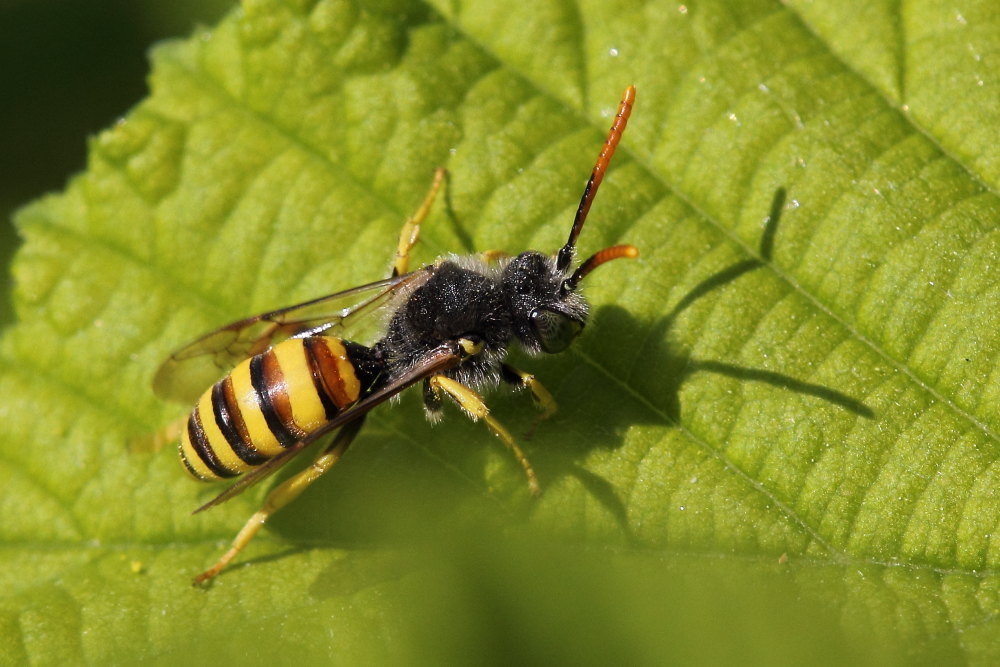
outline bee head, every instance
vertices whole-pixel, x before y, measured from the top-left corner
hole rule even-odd
[[[504,270],[503,279],[516,334],[522,345],[530,352],[558,353],[566,349],[582,331],[587,321],[588,305],[578,289],[580,281],[596,267],[613,259],[638,257],[638,250],[632,245],[620,245],[601,250],[582,263],[572,274],[568,275],[568,268],[560,268],[558,256],[554,258],[535,251],[524,252],[511,260]]]

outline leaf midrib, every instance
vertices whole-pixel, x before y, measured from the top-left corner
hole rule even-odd
[[[157,554],[166,549],[185,551],[196,549],[216,549],[231,537],[227,532],[226,536],[163,540],[123,541],[83,541],[77,542],[62,540],[0,541],[0,550],[32,550],[45,553],[127,553],[146,552]],[[899,569],[910,572],[927,572],[937,576],[962,576],[984,581],[1000,574],[1000,569],[992,568],[971,569],[942,567],[924,563],[903,562],[845,555],[842,559],[830,560],[811,555],[793,555],[788,560],[798,566],[830,567],[847,568],[867,566],[882,568],[888,571]],[[647,554],[660,558],[667,556],[693,556],[700,559],[718,559],[760,563],[770,567],[776,562],[771,554],[709,550],[694,552],[685,549],[647,548],[641,546],[608,544],[601,546],[601,552],[619,555]],[[332,539],[301,536],[295,539],[297,550],[330,549],[347,552],[356,550],[351,547],[337,547]],[[289,541],[265,530],[255,537],[252,544],[288,547]],[[244,564],[249,565],[264,557],[264,554],[247,559]],[[67,574],[62,571],[52,576],[57,579],[64,578]],[[31,587],[48,582],[49,579],[31,583]],[[11,598],[10,591],[5,591],[0,598]],[[589,545],[583,541],[579,546],[585,550]]]

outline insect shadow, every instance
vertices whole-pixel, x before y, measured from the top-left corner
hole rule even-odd
[[[655,369],[655,400],[640,387],[626,387],[628,382],[608,379],[621,385],[621,389],[640,399],[617,402],[613,409],[604,409],[598,404],[574,407],[588,414],[598,410],[603,433],[618,436],[579,439],[576,457],[545,457],[544,447],[533,448],[532,456],[536,458],[541,472],[551,478],[567,475],[576,478],[597,501],[612,515],[625,535],[631,540],[631,532],[624,504],[617,489],[603,477],[573,462],[583,458],[584,450],[621,441],[621,435],[629,425],[655,422],[676,425],[681,424],[681,411],[678,398],[680,386],[695,373],[710,372],[748,382],[761,382],[783,390],[817,398],[865,419],[874,419],[875,413],[860,400],[835,389],[773,371],[746,367],[722,361],[695,359],[665,343],[669,330],[678,316],[701,298],[749,273],[770,263],[777,232],[786,197],[785,188],[778,188],[774,195],[758,248],[758,257],[741,261],[704,279],[682,298],[672,310],[651,324],[642,322],[622,307],[613,305],[602,308],[596,313],[591,331],[579,344],[586,357],[594,341],[613,340],[633,345],[644,369]]]
[[[743,380],[761,382],[780,388],[822,399],[866,419],[874,419],[875,413],[859,400],[831,388],[797,379],[777,372],[743,367],[723,362],[707,360],[689,360],[681,379],[698,372],[713,372]],[[749,272],[765,266],[772,260],[774,240],[786,198],[785,188],[778,188],[774,195],[759,247],[759,257],[740,262],[704,280],[679,302],[657,327],[661,329],[661,334],[666,332],[676,317],[698,299],[714,289],[730,282]]]

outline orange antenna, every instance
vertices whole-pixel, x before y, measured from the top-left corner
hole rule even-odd
[[[592,271],[599,266],[611,260],[622,258],[628,258],[633,259],[639,257],[639,251],[635,246],[629,245],[619,245],[603,249],[596,253],[579,266],[572,276],[564,283],[564,289],[569,290],[574,289],[581,280]]]
[[[635,86],[630,86],[625,89],[610,131],[598,157],[578,208],[567,243],[558,251],[557,268],[561,271],[565,271],[568,267],[574,254],[576,242],[605,173],[627,124],[635,98]]]

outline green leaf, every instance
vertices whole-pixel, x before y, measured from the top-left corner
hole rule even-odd
[[[998,305],[998,105],[1000,26],[989,0],[954,5],[870,3],[863,14],[831,3],[715,2],[667,6],[624,2],[532,3],[287,2],[247,1],[216,27],[154,49],[150,96],[92,143],[87,171],[16,216],[25,243],[14,261],[18,321],[0,340],[0,439],[3,455],[1,654],[15,662],[281,661],[524,662],[845,662],[998,658],[1000,387]],[[419,204],[438,164],[451,170],[446,205],[434,207],[415,260],[492,248],[555,250],[562,241],[623,87],[639,88],[632,120],[580,240],[582,253],[625,241],[642,249],[640,261],[611,263],[586,279],[595,317],[572,351],[546,359],[516,359],[549,387],[562,409],[522,443],[541,479],[545,495],[532,502],[517,461],[455,410],[431,430],[414,395],[376,412],[342,463],[273,521],[208,592],[188,587],[258,505],[268,488],[257,488],[206,514],[188,514],[218,491],[185,479],[171,450],[136,446],[188,408],[161,404],[148,389],[154,370],[172,349],[227,321],[384,277],[400,224]],[[533,423],[525,397],[495,396],[493,412],[517,434]]]

